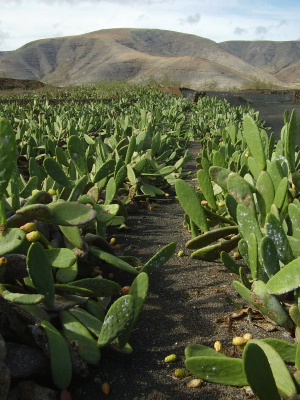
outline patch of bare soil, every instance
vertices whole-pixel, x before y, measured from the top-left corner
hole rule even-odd
[[[150,278],[150,292],[136,327],[130,339],[130,343],[134,349],[133,354],[126,356],[105,348],[99,368],[91,370],[90,377],[82,379],[76,377],[70,389],[73,400],[89,399],[94,400],[101,398],[100,389],[101,382],[108,381],[111,386],[110,400],[184,400],[198,399],[207,400],[227,399],[236,400],[244,400],[248,398],[243,388],[227,386],[205,382],[202,387],[194,389],[187,388],[186,384],[193,376],[180,380],[173,377],[172,373],[175,368],[184,368],[184,350],[187,345],[197,343],[213,347],[214,342],[218,339],[222,342],[225,354],[234,357],[242,356],[231,343],[233,337],[249,332],[256,338],[275,337],[293,341],[284,330],[269,325],[262,319],[248,319],[246,314],[235,320],[231,315],[238,310],[226,301],[228,297],[239,304],[244,305],[232,286],[231,282],[239,278],[230,272],[219,262],[204,262],[189,258],[190,251],[185,249],[185,243],[190,239],[190,235],[183,227],[184,212],[175,198],[168,203],[161,204],[152,210],[141,210],[136,214],[130,216],[127,222],[129,229],[126,234],[117,234],[118,242],[122,244],[125,253],[136,255],[144,262],[163,246],[173,241],[177,242],[177,253],[163,266],[153,273]],[[178,355],[178,362],[170,364],[164,363],[164,358],[172,353]],[[194,161],[199,149],[199,144],[191,141],[190,150]],[[192,179],[196,170],[195,161],[185,167],[193,172],[190,179],[191,184],[195,183]],[[177,257],[178,250],[185,250],[185,257]]]

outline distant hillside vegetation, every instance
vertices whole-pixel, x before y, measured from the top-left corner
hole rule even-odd
[[[100,81],[127,80],[138,83],[153,79],[159,81],[167,78],[184,86],[190,86],[197,90],[208,89],[252,88],[259,85],[276,88],[300,88],[300,42],[261,42],[234,41],[219,43],[194,35],[155,29],[135,29],[125,28],[103,30],[75,36],[45,39],[31,42],[14,51],[0,52],[0,77],[21,79],[38,80],[56,85],[96,84]]]

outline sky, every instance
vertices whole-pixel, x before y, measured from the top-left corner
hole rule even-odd
[[[14,50],[34,40],[83,34],[103,29],[118,28],[143,28],[168,30],[192,34],[219,42],[231,40],[268,40],[277,41],[300,40],[300,0],[0,0],[0,51],[7,51]]]

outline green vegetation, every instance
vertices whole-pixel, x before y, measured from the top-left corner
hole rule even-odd
[[[268,134],[257,112],[249,107],[230,107],[228,103],[217,98],[200,98],[196,104],[180,97],[171,97],[153,83],[141,87],[120,82],[116,84],[103,83],[97,86],[2,96],[0,107],[0,276],[2,299],[14,308],[22,309],[27,321],[40,326],[48,346],[53,383],[61,389],[68,388],[72,378],[72,358],[66,341],[78,343],[78,353],[84,363],[94,365],[101,363],[101,350],[106,346],[127,354],[133,351],[128,341],[147,297],[150,276],[176,252],[176,243],[169,243],[143,265],[135,256],[119,256],[110,242],[110,227],[125,228],[129,204],[147,201],[169,201],[173,187],[185,213],[184,224],[192,236],[185,246],[193,250],[191,258],[210,261],[220,258],[226,267],[240,279],[232,283],[238,293],[254,308],[258,309],[265,317],[299,337],[299,255],[300,243],[299,228],[300,152],[296,144],[298,122],[295,113],[285,113],[280,140],[276,143],[273,134]],[[298,389],[284,363],[289,362],[299,366],[299,345],[295,345],[288,355],[282,350],[290,346],[285,343],[250,340],[245,347],[242,359],[233,359],[200,345],[186,348],[186,367],[194,374],[208,381],[239,386],[249,384],[260,399],[291,398]],[[199,187],[194,189],[184,180],[188,174],[182,169],[190,157],[188,146],[190,140],[198,140],[202,146],[196,161],[198,165],[197,179]],[[101,271],[108,266],[132,277],[130,290],[125,294],[117,281],[102,277]],[[26,258],[26,273],[10,281],[6,274],[11,255]],[[230,252],[237,248],[244,261],[244,266],[238,266]],[[264,391],[260,379],[261,370],[267,375]],[[56,325],[49,319],[55,313]],[[285,301],[288,297],[290,306],[288,312]],[[257,358],[261,366],[257,370]]]

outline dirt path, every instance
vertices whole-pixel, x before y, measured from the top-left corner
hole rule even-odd
[[[228,296],[235,301],[240,302],[231,284],[236,277],[225,269],[221,263],[208,263],[190,259],[188,250],[185,257],[174,255],[167,264],[151,275],[150,292],[136,328],[129,341],[134,350],[133,355],[125,356],[107,349],[103,354],[103,358],[99,369],[94,369],[88,378],[74,380],[71,390],[73,400],[80,400],[84,399],[95,400],[100,398],[100,382],[107,379],[111,386],[110,400],[190,400],[194,399],[211,400],[223,399],[240,400],[248,399],[243,389],[209,383],[205,383],[201,388],[187,389],[186,383],[191,377],[181,380],[172,378],[172,369],[184,367],[184,350],[187,345],[197,343],[212,346],[217,339],[221,341],[227,355],[233,356],[237,355],[231,343],[232,337],[249,332],[256,338],[275,336],[282,338],[287,334],[280,330],[270,333],[261,328],[264,321],[249,322],[245,319],[233,321],[228,316],[236,309],[225,301]],[[119,235],[118,240],[129,254],[137,255],[145,262],[163,246],[173,241],[177,242],[177,251],[185,249],[184,245],[190,239],[190,235],[183,228],[183,211],[175,198],[172,202],[162,204],[152,211],[144,210],[129,217],[127,224],[131,229],[125,234]],[[164,362],[164,358],[173,352],[177,355],[179,361],[171,365]],[[190,150],[194,160],[198,150],[198,144],[192,141]],[[195,172],[195,163],[191,162],[186,168]]]

